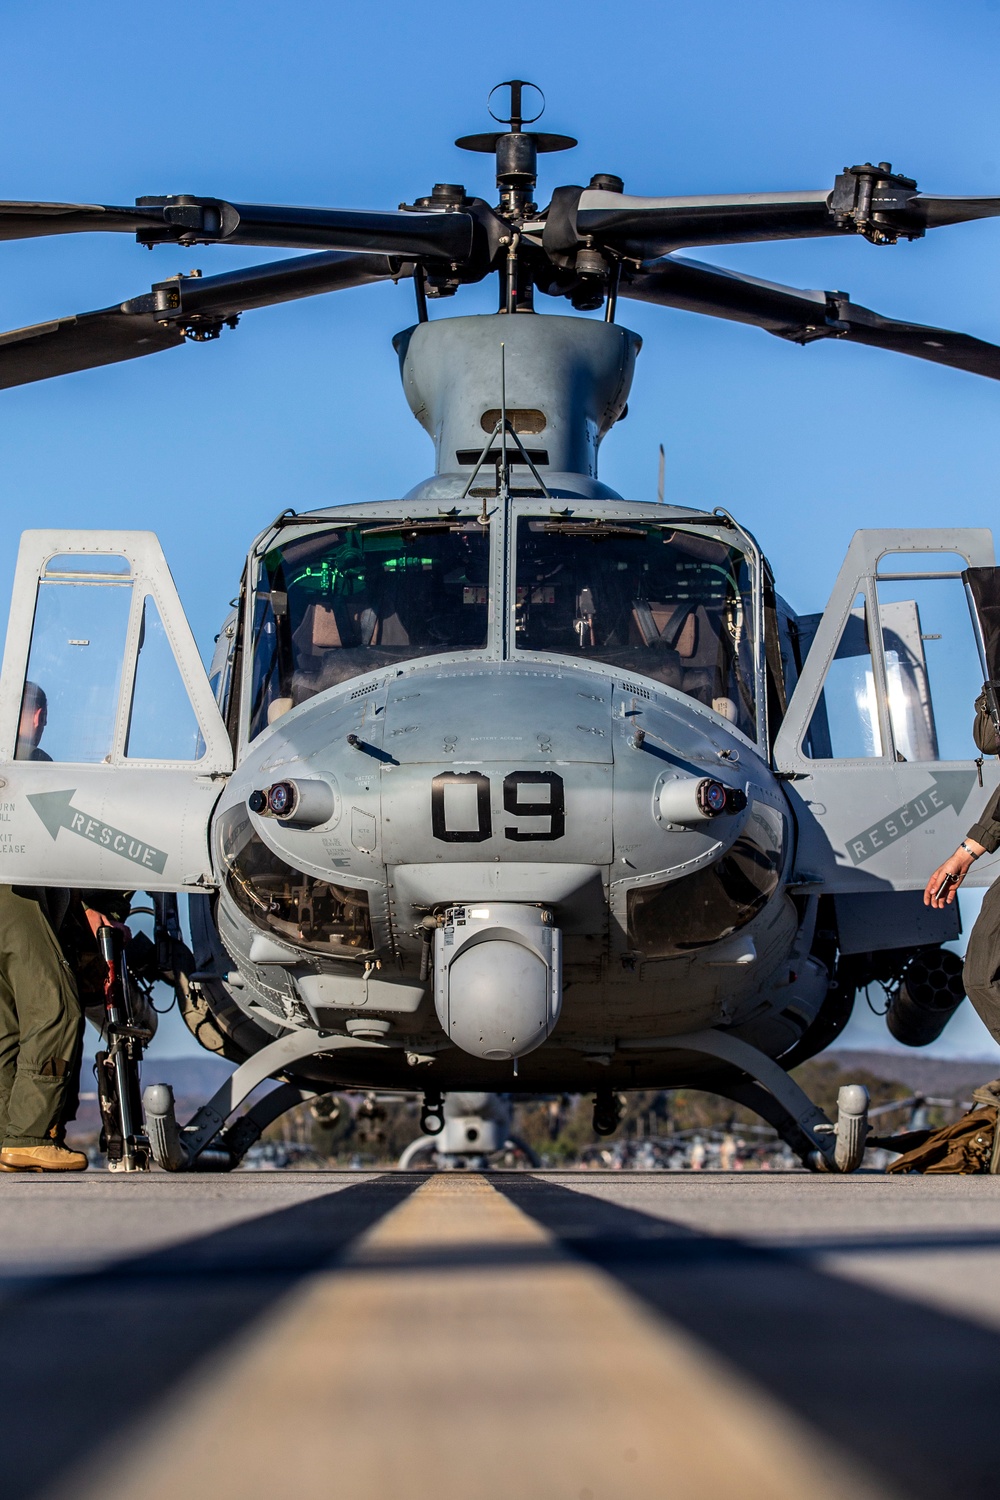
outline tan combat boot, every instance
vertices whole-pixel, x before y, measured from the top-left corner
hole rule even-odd
[[[47,1143],[39,1146],[8,1147],[0,1151],[0,1167],[15,1171],[50,1172],[86,1170],[89,1161],[86,1155],[55,1143]]]

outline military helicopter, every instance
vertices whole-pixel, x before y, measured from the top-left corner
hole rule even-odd
[[[616,1128],[621,1089],[706,1088],[758,1111],[814,1170],[853,1171],[865,1148],[867,1095],[848,1085],[831,1123],[787,1074],[843,1030],[858,991],[877,980],[890,987],[889,1029],[914,1045],[936,1036],[962,999],[956,907],[928,911],[920,896],[927,873],[954,847],[997,783],[997,766],[973,763],[967,729],[983,642],[972,585],[994,577],[991,533],[962,527],[857,532],[824,612],[801,617],[781,598],[756,540],[732,514],[623,499],[597,478],[598,446],[625,411],[640,339],[616,320],[622,298],[744,321],[799,344],[834,337],[1000,378],[1000,348],[965,335],[886,319],[837,292],[798,291],[679,256],[687,247],[858,233],[879,247],[1000,211],[1000,199],[928,195],[886,163],[854,165],[819,191],[639,199],[609,172],[535,202],[538,159],[577,142],[530,129],[532,84],[511,80],[499,129],[458,139],[458,147],[495,158],[496,206],[446,182],[393,213],[254,205],[188,195],[139,198],[134,206],[0,203],[0,238],[103,231],[134,233],[140,244],[271,246],[315,252],[221,275],[172,277],[117,306],[0,335],[0,386],[15,385],[216,338],[253,307],[392,279],[413,281],[417,321],[394,339],[409,407],[435,444],[435,472],[398,499],[280,514],[255,540],[207,675],[155,536],[144,531],[26,531],[20,548],[0,688],[0,849],[8,882],[149,890],[157,905],[161,971],[176,979],[187,1024],[203,1044],[240,1064],[221,1091],[182,1126],[165,1084],[146,1088],[144,1121],[157,1161],[172,1170],[233,1167],[266,1122],[301,1099],[337,1088],[420,1091],[425,1133],[443,1130],[448,1093],[593,1093],[598,1132]],[[498,314],[428,319],[428,305],[492,274],[499,280]],[[24,705],[47,694],[46,761],[18,738]],[[536,296],[560,299],[602,318],[537,313]],[[176,893],[187,893],[193,954],[183,957]],[[282,1084],[245,1116],[236,1109],[267,1078]]]

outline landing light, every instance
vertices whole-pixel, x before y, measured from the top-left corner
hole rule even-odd
[[[266,789],[253,791],[247,799],[248,807],[252,812],[282,818],[289,816],[295,806],[296,794],[294,786],[289,782],[279,782]]]
[[[276,817],[285,817],[291,812],[295,801],[295,790],[289,782],[279,782],[270,787],[267,794],[267,802],[268,810]]]
[[[657,815],[663,822],[679,824],[692,823],[715,818],[725,813],[734,814],[743,810],[747,804],[746,795],[741,789],[729,786],[713,778],[670,777],[659,787],[656,806]]]
[[[332,777],[280,781],[266,788],[253,790],[247,798],[247,806],[251,812],[263,817],[273,817],[286,826],[307,830],[339,819],[339,799]]]
[[[699,806],[703,812],[710,816],[715,816],[725,811],[727,800],[726,788],[720,783],[714,780],[706,779],[699,783],[696,794]]]

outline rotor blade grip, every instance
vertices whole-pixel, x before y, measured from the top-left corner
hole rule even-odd
[[[751,277],[677,256],[669,256],[651,266],[623,275],[619,294],[635,299],[747,323],[777,334],[794,337],[823,327],[828,316],[827,294],[821,291],[801,290]]]
[[[378,281],[412,275],[412,266],[390,256],[328,252],[320,254],[293,258],[205,278],[184,278],[180,280],[182,316],[224,316],[303,297],[348,289]]]
[[[237,231],[223,242],[279,247],[302,248],[316,247],[342,251],[395,255],[414,260],[467,261],[472,253],[475,220],[464,212],[420,213],[306,209],[234,204],[240,220]]]
[[[833,235],[845,232],[835,221],[829,209],[829,193],[821,190],[789,193],[718,195],[667,198],[641,198],[600,190],[586,190],[581,194],[575,222],[580,237],[588,236],[645,259],[684,246],[736,243]]]

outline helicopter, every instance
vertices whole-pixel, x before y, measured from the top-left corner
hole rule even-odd
[[[207,674],[158,541],[150,531],[26,530],[20,544],[0,686],[0,865],[10,883],[145,889],[155,902],[157,959],[197,1040],[239,1065],[225,1086],[182,1125],[168,1085],[146,1087],[144,1128],[157,1163],[170,1170],[229,1170],[281,1111],[334,1089],[419,1092],[426,1137],[445,1130],[447,1097],[592,1093],[597,1132],[616,1129],[622,1089],[703,1087],[758,1112],[814,1171],[852,1172],[865,1152],[867,1093],[846,1084],[831,1122],[788,1074],[842,1032],[859,991],[886,986],[890,1032],[912,1046],[934,1040],[963,999],[957,907],[925,908],[922,886],[996,788],[997,764],[973,760],[964,729],[986,647],[976,602],[995,575],[991,532],[954,526],[856,532],[824,611],[798,615],[781,596],[755,537],[730,512],[623,499],[598,478],[598,447],[626,411],[640,340],[616,319],[627,298],[744,322],[801,345],[832,337],[1000,378],[1000,348],[964,334],[891,320],[835,292],[795,290],[681,256],[690,247],[853,234],[881,247],[1000,211],[1000,199],[929,195],[885,161],[846,168],[829,189],[640,199],[610,172],[536,200],[538,159],[578,144],[538,130],[540,90],[511,79],[499,128],[455,143],[495,161],[496,204],[444,182],[392,213],[250,204],[186,195],[137,198],[135,206],[0,202],[0,240],[83,232],[134,232],[139,245],[250,245],[312,252],[236,272],[169,278],[116,306],[0,335],[0,386],[8,387],[219,338],[256,307],[390,280],[413,282],[417,320],[394,339],[406,401],[434,444],[435,472],[397,499],[283,512],[255,538]],[[427,306],[493,274],[500,287],[496,314],[430,318]],[[41,689],[48,703],[44,761],[18,738],[24,705]],[[244,1115],[238,1108],[267,1079],[280,1085]],[[187,895],[190,950],[179,926],[178,894]],[[560,299],[573,311],[540,314],[539,298]],[[990,883],[985,859],[967,883]]]

